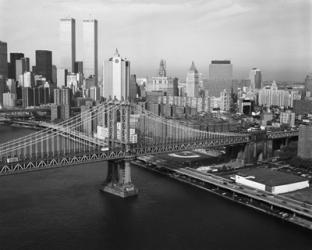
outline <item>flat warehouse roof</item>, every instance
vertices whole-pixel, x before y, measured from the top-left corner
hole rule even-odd
[[[253,168],[255,169],[251,169],[241,170],[237,175],[244,177],[251,177],[253,176],[255,178],[250,178],[250,180],[267,185],[268,186],[276,186],[283,185],[300,182],[307,181],[307,179],[297,176],[265,168]]]

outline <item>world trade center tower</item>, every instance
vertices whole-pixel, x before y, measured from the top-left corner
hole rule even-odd
[[[74,72],[74,68],[76,57],[76,38],[75,23],[75,19],[71,18],[64,18],[60,19],[60,34],[59,32],[60,37],[59,50],[59,63],[58,67],[61,69],[66,69],[72,72]]]
[[[83,20],[83,67],[84,77],[87,78],[94,78],[95,85],[97,85],[98,77],[98,24],[97,20],[93,19],[88,19],[90,20]]]

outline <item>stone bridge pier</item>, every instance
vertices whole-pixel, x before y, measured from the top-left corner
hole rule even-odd
[[[239,152],[237,156],[237,160],[241,161],[244,164],[249,164],[254,163],[258,161],[268,160],[274,156],[274,151],[277,150],[281,149],[289,144],[292,138],[287,137],[283,138],[272,138],[268,137],[265,133],[258,133],[260,134],[252,135],[251,140],[249,143],[245,144]]]
[[[250,164],[254,163],[258,161],[261,161],[269,159],[273,156],[273,141],[272,139],[268,139],[265,133],[260,133],[251,136],[251,141],[243,146],[237,156],[237,160],[241,161],[243,165],[244,164]]]
[[[112,160],[108,161],[108,165],[107,176],[103,186],[102,191],[110,193],[121,197],[124,198],[137,195],[138,194],[138,190],[132,182],[131,177],[131,173],[130,160],[128,159],[125,159],[121,160]]]

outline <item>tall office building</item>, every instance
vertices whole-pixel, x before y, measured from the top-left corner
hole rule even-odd
[[[133,74],[130,76],[129,89],[129,99],[131,102],[135,100],[137,95],[137,85],[136,76],[137,75]]]
[[[126,59],[121,58],[120,54],[119,54],[117,48],[113,56],[108,60],[104,62],[103,73],[103,97],[107,98],[111,97],[120,100],[123,98],[128,100],[129,96],[130,68],[130,62]]]
[[[67,85],[67,79],[68,71],[65,69],[57,69],[57,87],[62,88],[62,87],[66,87]]]
[[[10,93],[16,94],[16,86],[17,88],[16,84],[16,81],[13,79],[8,79],[6,84]]]
[[[76,59],[76,38],[75,23],[75,19],[71,18],[62,18],[64,19],[60,19],[60,31],[59,58],[59,63],[58,68],[61,69],[66,69],[71,72],[74,72],[74,66]]]
[[[44,50],[37,50],[35,51],[36,59],[36,74],[41,75],[46,78],[47,81],[51,82],[52,80],[52,51]]]
[[[18,60],[22,58],[24,58],[24,54],[22,53],[10,53],[10,62],[8,74],[8,78],[18,80],[18,76],[16,76],[16,60]]]
[[[232,84],[232,70],[233,72],[231,61],[229,60],[212,60],[210,65],[209,66],[209,73],[208,86],[205,86],[206,90],[207,88],[210,96],[219,96],[220,92],[224,90],[224,89],[229,90],[231,90]]]
[[[22,58],[15,61],[15,73],[17,80],[21,77],[19,76],[22,75],[26,72],[29,72],[30,71],[29,58]]]
[[[172,77],[168,77],[167,74],[166,68],[166,64],[165,60],[161,59],[160,64],[158,72],[158,76],[154,77],[151,78],[151,82],[150,80],[146,81],[146,91],[149,92],[153,92],[157,91],[157,92],[161,91],[162,95],[173,96],[174,94],[174,82]],[[151,93],[149,93],[149,95],[154,95]],[[131,90],[131,85],[130,88]]]
[[[3,94],[5,90],[6,82],[6,80],[8,76],[8,71],[7,52],[7,43],[0,41],[0,108],[3,104]]]
[[[100,99],[100,88],[96,86],[92,86],[94,87],[90,87],[89,92],[89,96],[92,100],[97,101],[101,100]]]
[[[52,83],[55,84],[57,83],[57,69],[56,65],[52,65]]]
[[[16,95],[12,93],[3,93],[3,107],[14,107],[15,105],[16,99]]]
[[[228,90],[224,89],[225,90],[221,91],[220,96],[220,109],[224,111],[229,111],[230,109],[230,92]]]
[[[165,77],[167,76],[166,65],[166,61],[162,59],[160,62],[159,73],[158,73],[160,77]]]
[[[2,75],[6,80],[8,77],[8,64],[7,47],[7,43],[5,42],[0,41],[0,75]]]
[[[298,156],[305,159],[312,159],[312,146],[311,148],[312,140],[312,127],[311,125],[307,126],[301,125],[299,128],[298,150]]]
[[[32,72],[27,71],[27,73],[26,71],[23,75],[23,85],[21,86],[25,87],[29,87],[29,88],[34,86],[34,76]]]
[[[253,68],[253,70],[252,68],[249,74],[250,86],[250,87],[252,90],[257,89],[261,89],[262,85],[262,77],[261,70],[257,68]]]
[[[3,75],[0,75],[0,110],[3,104],[3,94],[5,90],[6,81]]]
[[[28,87],[23,87],[22,90],[22,105],[25,109],[25,107],[34,106],[34,95],[33,97],[34,92],[32,88]]]
[[[71,103],[72,96],[72,92],[70,88],[62,88],[61,91],[61,103],[64,105],[70,105]]]
[[[61,89],[57,88],[53,90],[54,95],[53,96],[54,100],[54,104],[59,105],[63,104],[62,103],[62,100]]]
[[[199,89],[199,73],[193,61],[187,74],[186,81],[186,93],[188,97],[198,97]]]
[[[91,77],[95,79],[95,83],[97,86],[98,80],[98,28],[98,24],[97,20],[93,19],[89,19],[91,20],[83,20],[83,64],[84,68],[83,70],[84,76],[85,78],[89,78]]]
[[[298,90],[290,90],[278,89],[278,87],[275,81],[273,81],[271,86],[266,86],[260,90],[259,89],[258,96],[258,105],[260,106],[264,106],[268,107],[273,106],[280,106],[292,108],[293,106],[294,100],[301,100],[300,95]]]
[[[83,74],[83,62],[81,61],[76,61],[75,64],[74,73],[79,73]]]
[[[306,91],[308,91],[312,92],[312,73],[310,74],[308,74],[305,79],[305,85]]]

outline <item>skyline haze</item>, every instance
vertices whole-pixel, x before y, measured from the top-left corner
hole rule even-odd
[[[117,47],[122,56],[130,60],[132,65],[132,73],[136,73],[140,77],[156,75],[160,59],[164,58],[167,62],[168,75],[185,78],[191,61],[195,62],[199,70],[207,77],[210,61],[216,59],[230,59],[233,65],[234,78],[243,78],[248,79],[250,69],[254,67],[261,69],[264,80],[284,80],[303,81],[306,75],[312,71],[312,37],[311,26],[312,0],[249,1],[243,0],[232,1],[228,0],[208,1],[198,0],[170,1],[156,0],[152,1],[134,0],[103,1],[97,0],[86,1],[60,0],[38,1],[0,0],[0,20],[6,20],[0,23],[0,39],[8,43],[8,52],[21,52],[31,59],[31,65],[35,64],[35,50],[53,50],[53,64],[57,64],[59,56],[58,50],[59,20],[65,17],[71,17],[76,19],[77,62],[83,59],[82,19],[94,18],[98,20],[99,38],[99,72],[101,72],[103,61],[108,59]]]

